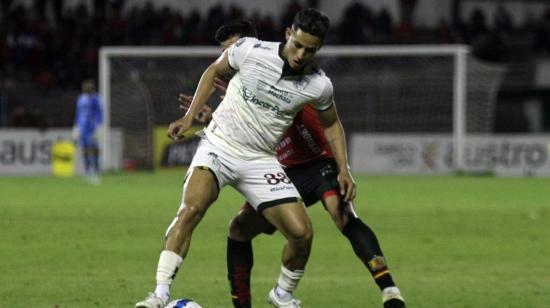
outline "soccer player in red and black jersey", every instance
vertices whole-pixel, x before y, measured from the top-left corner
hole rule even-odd
[[[352,203],[344,203],[340,195],[337,179],[338,170],[316,111],[311,106],[307,106],[296,115],[291,126],[278,144],[277,155],[287,175],[295,185],[307,206],[312,205],[320,201],[344,236],[348,238],[357,257],[364,263],[382,292],[383,307],[405,307],[404,301],[392,278],[376,236],[372,230],[357,216]],[[276,230],[257,212],[246,202],[238,214],[231,222],[229,230],[227,254],[228,264],[228,276],[231,284],[234,307],[251,307],[250,288],[250,273],[253,263],[253,257],[251,240],[258,234],[263,233],[271,234]]]
[[[357,215],[351,202],[347,203],[343,201],[337,179],[338,171],[329,143],[325,136],[317,111],[307,104],[295,117],[293,122],[276,147],[277,156],[286,173],[300,193],[306,206],[310,206],[320,201],[343,235],[347,237],[356,255],[365,265],[382,292],[383,307],[405,307],[405,302],[394,282],[375,234]],[[238,215],[233,218],[230,224],[227,249],[227,259],[228,275],[234,307],[251,307],[250,276],[253,263],[252,239],[261,233],[272,234],[277,230],[247,202],[242,207]],[[225,48],[243,36],[254,34],[254,30],[249,23],[240,21],[225,25],[218,29],[216,36],[217,41]],[[275,288],[276,296],[283,299],[292,296],[285,289],[286,280],[280,278]],[[205,122],[210,119],[211,108],[204,107],[199,114],[198,121]],[[180,95],[181,109],[187,109],[193,97]],[[223,92],[225,88],[224,82],[218,79],[215,86]]]

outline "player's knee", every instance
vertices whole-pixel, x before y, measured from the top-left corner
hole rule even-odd
[[[306,229],[306,231],[302,240],[306,245],[310,246],[313,240],[313,230],[310,226],[310,228]]]
[[[332,219],[339,230],[342,231],[345,226],[349,220],[349,216],[345,213],[341,212],[338,212],[334,213],[330,213]]]
[[[244,241],[249,240],[246,235],[246,226],[242,220],[240,216],[237,216],[232,219],[231,220],[229,226],[229,236],[230,238],[235,240]]]
[[[313,234],[312,230],[310,233],[309,231],[304,233],[302,237],[296,238],[294,240],[294,245],[297,249],[299,251],[303,252],[304,254],[308,254],[311,249],[312,242],[313,238]]]
[[[180,217],[185,221],[191,221],[200,220],[204,215],[206,211],[207,206],[203,203],[198,201],[197,199],[191,198],[185,200],[185,206],[182,210],[180,214]]]
[[[288,232],[288,241],[293,244],[299,246],[310,246],[313,239],[313,230],[310,224],[303,224],[298,226],[294,226],[291,231],[292,232]]]
[[[339,230],[342,231],[344,227],[347,223],[349,219],[348,214],[343,208],[340,198],[336,197],[337,198],[328,198],[324,201],[324,205],[326,210],[329,214]]]

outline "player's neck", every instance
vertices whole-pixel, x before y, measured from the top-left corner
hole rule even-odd
[[[280,42],[279,47],[278,53],[280,57],[284,62],[283,68],[282,72],[281,77],[302,75],[304,71],[305,66],[302,67],[298,70],[291,67],[289,63],[285,54],[284,45],[285,47],[285,42]]]

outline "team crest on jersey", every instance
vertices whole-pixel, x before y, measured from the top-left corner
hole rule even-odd
[[[295,81],[295,87],[299,90],[304,90],[308,85],[310,81],[310,79],[306,77],[303,78],[299,80]]]

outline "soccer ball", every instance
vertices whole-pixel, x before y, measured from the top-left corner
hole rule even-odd
[[[202,308],[199,304],[192,300],[192,299],[191,299],[182,298],[171,301],[168,305],[164,308]]]

